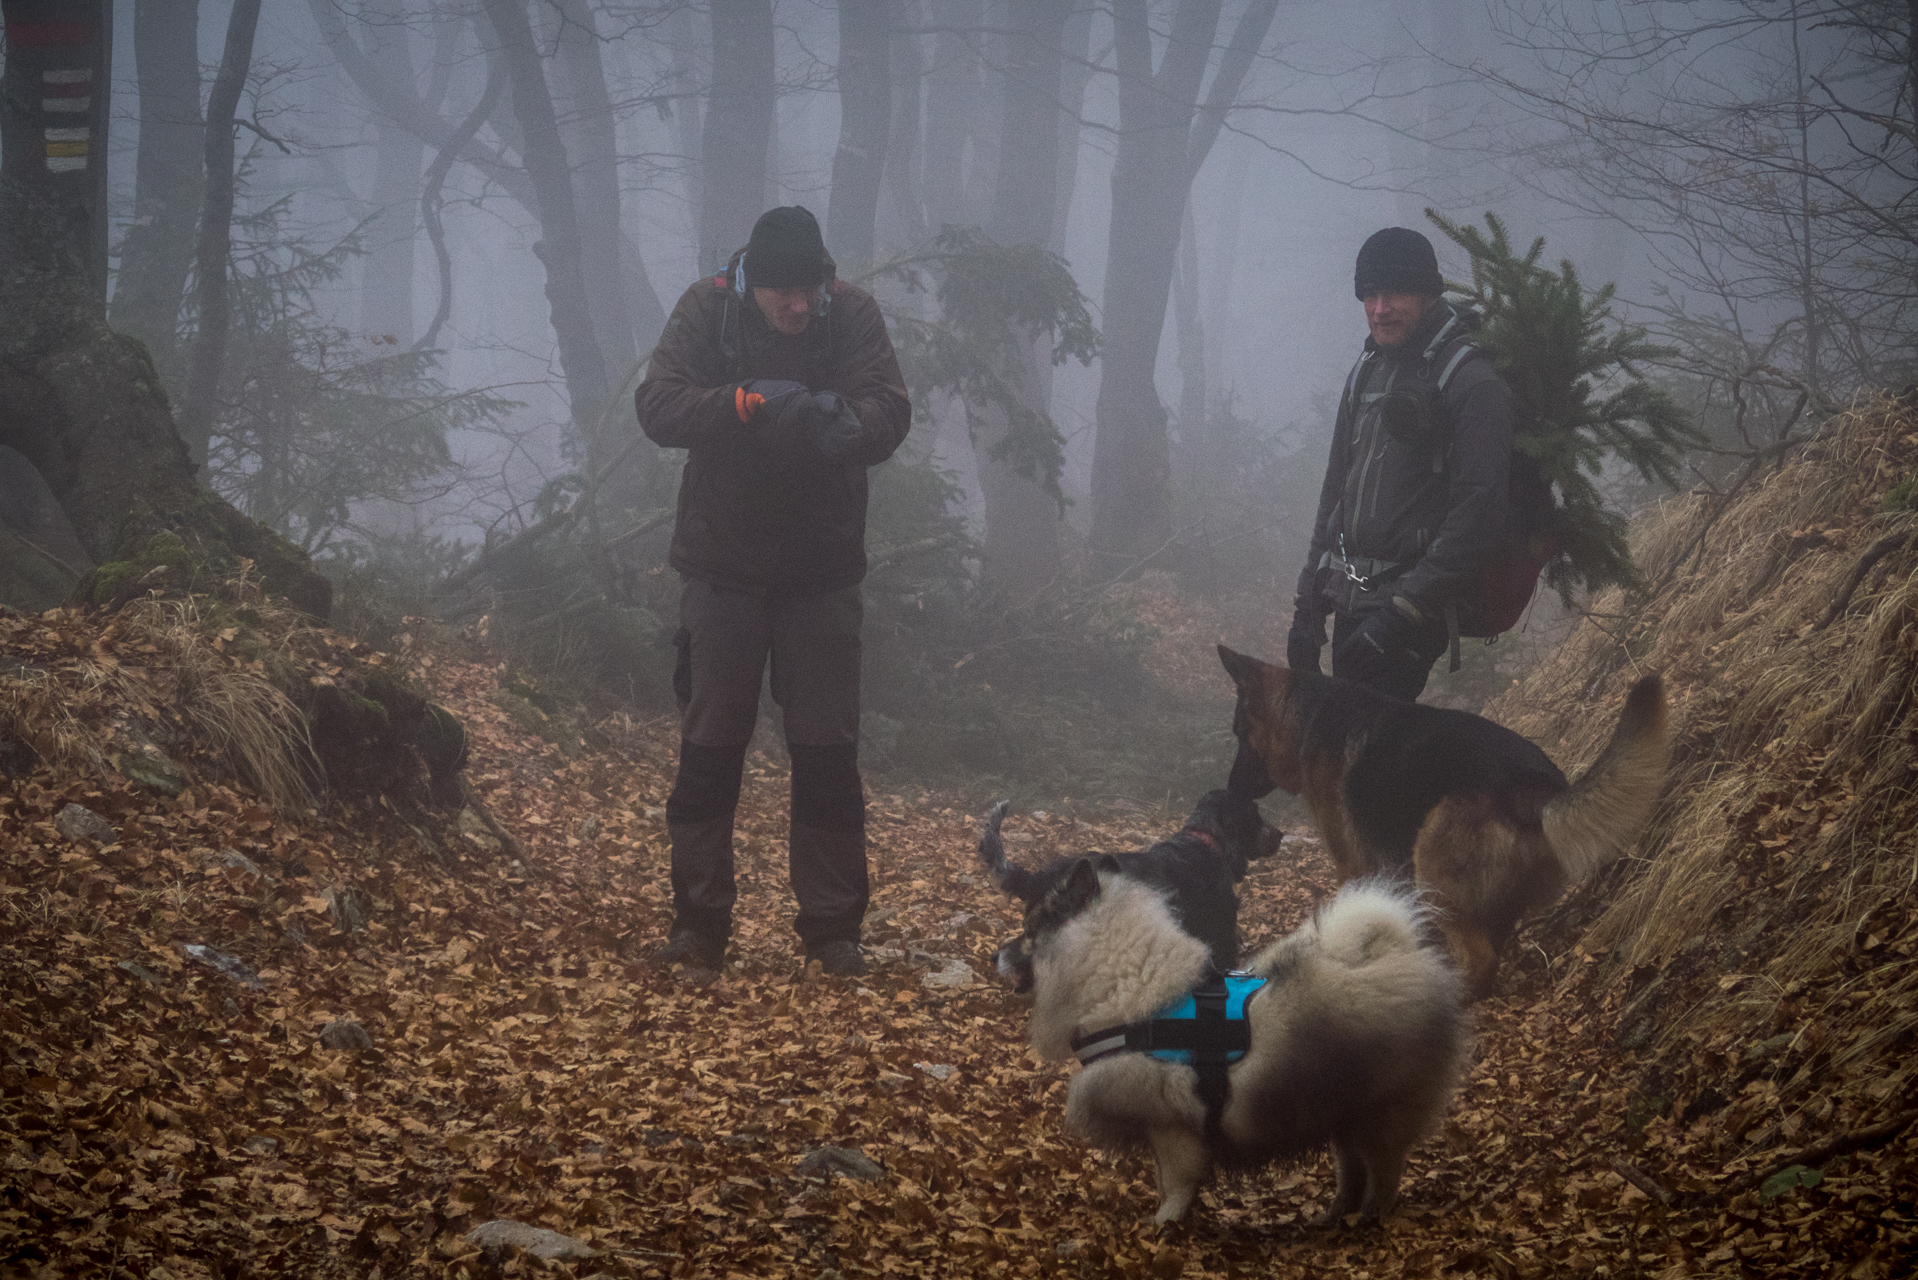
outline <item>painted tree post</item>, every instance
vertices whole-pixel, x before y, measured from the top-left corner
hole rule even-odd
[[[109,329],[104,302],[104,206],[99,185],[109,120],[95,87],[105,84],[105,5],[0,0],[7,50],[0,113],[5,161],[0,161],[0,444],[17,451],[38,472],[73,527],[75,539],[97,568],[77,585],[85,602],[112,605],[143,591],[148,573],[177,573],[183,557],[192,572],[233,572],[249,560],[257,579],[318,619],[329,611],[331,588],[297,548],[200,488],[149,356],[140,344]]]
[[[20,184],[33,201],[44,201],[65,249],[83,263],[93,292],[103,309],[107,293],[107,217],[105,148],[111,56],[111,16],[107,0],[5,0],[0,9],[5,24],[6,64],[0,123],[0,148],[4,153],[4,180]]]

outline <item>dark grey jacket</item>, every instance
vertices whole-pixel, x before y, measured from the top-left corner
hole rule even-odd
[[[864,579],[868,468],[889,458],[910,430],[912,409],[883,317],[870,293],[834,279],[829,283],[830,307],[800,335],[787,337],[771,329],[750,297],[734,297],[727,274],[697,282],[682,295],[659,341],[635,398],[639,422],[646,435],[662,447],[688,449],[669,560],[681,573],[717,585],[803,596],[851,586]],[[846,462],[826,462],[805,439],[779,437],[768,429],[740,423],[735,410],[735,387],[752,379],[782,379],[841,393],[859,418],[862,439]]]
[[[1514,420],[1513,399],[1485,351],[1469,344],[1480,322],[1476,313],[1441,299],[1402,344],[1388,351],[1369,338],[1340,402],[1308,558],[1298,586],[1299,596],[1348,613],[1366,612],[1402,595],[1431,617],[1466,593],[1504,535]],[[1350,578],[1341,561],[1372,582],[1366,591]]]

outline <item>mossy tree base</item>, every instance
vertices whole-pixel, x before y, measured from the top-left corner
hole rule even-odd
[[[81,545],[100,567],[84,577],[75,596],[86,603],[110,607],[141,591],[140,580],[166,565],[183,576],[180,589],[237,573],[246,559],[263,586],[318,621],[330,610],[331,587],[299,549],[200,487],[153,364],[141,343],[112,332],[84,271],[57,233],[62,211],[16,183],[0,181],[0,441],[31,461],[68,517]]]

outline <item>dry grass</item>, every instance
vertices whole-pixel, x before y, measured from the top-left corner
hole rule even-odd
[[[129,639],[150,644],[162,654],[173,681],[178,705],[196,742],[219,757],[275,808],[294,813],[313,803],[309,780],[320,775],[305,721],[296,706],[260,672],[224,653],[223,635],[210,626],[196,597],[181,599],[144,599],[130,602],[115,621],[115,630]]]
[[[1842,972],[1870,935],[1871,921],[1888,911],[1909,911],[1918,876],[1912,829],[1918,809],[1918,733],[1912,695],[1918,683],[1918,555],[1908,543],[1879,562],[1829,629],[1816,628],[1865,548],[1884,533],[1918,528],[1913,514],[1880,512],[1883,493],[1918,469],[1918,412],[1880,398],[1838,416],[1798,458],[1752,479],[1733,496],[1697,493],[1670,501],[1637,523],[1633,549],[1654,587],[1647,600],[1608,593],[1555,656],[1486,711],[1539,741],[1568,766],[1596,757],[1628,683],[1644,670],[1663,671],[1673,695],[1677,747],[1665,795],[1619,892],[1581,940],[1585,950],[1611,953],[1620,974],[1642,965],[1663,969],[1691,947],[1712,947],[1728,977],[1688,1010],[1668,1009],[1666,1035],[1683,1023],[1753,1032],[1775,1028],[1785,1007],[1800,1011],[1813,985],[1834,1060],[1865,1057],[1918,1027],[1918,961],[1890,973],[1878,965],[1874,1001],[1854,1001]]]

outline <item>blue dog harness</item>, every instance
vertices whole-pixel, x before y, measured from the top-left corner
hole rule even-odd
[[[1072,1048],[1084,1066],[1122,1052],[1144,1052],[1160,1059],[1192,1066],[1198,1077],[1196,1092],[1206,1108],[1207,1135],[1215,1135],[1229,1089],[1227,1066],[1245,1056],[1250,1046],[1250,1026],[1245,1014],[1248,999],[1266,984],[1267,979],[1238,970],[1222,974],[1212,972],[1198,986],[1146,1020],[1108,1028],[1073,1039]]]

